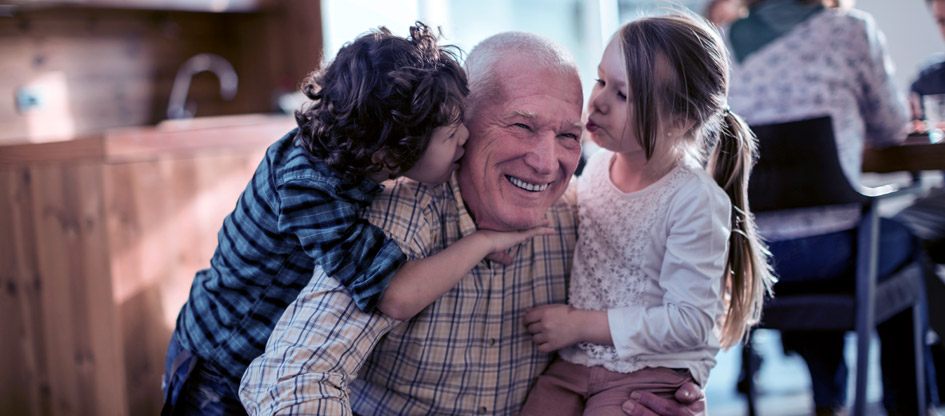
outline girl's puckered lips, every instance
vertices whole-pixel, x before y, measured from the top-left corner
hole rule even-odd
[[[585,126],[585,128],[589,133],[593,133],[599,128],[597,124],[592,121],[588,120],[588,121]]]

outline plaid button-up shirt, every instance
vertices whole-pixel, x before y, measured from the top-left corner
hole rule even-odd
[[[524,311],[532,306],[566,302],[567,284],[577,232],[573,187],[545,215],[558,233],[538,237],[517,247],[513,265],[503,266],[483,260],[459,284],[411,320],[399,322],[378,313],[361,313],[337,281],[319,270],[279,321],[264,353],[251,364],[243,378],[239,396],[251,414],[319,414],[350,415],[352,409],[359,414],[517,414],[533,382],[549,361],[550,355],[538,352],[523,324]],[[431,187],[404,180],[396,181],[377,198],[368,214],[369,220],[387,231],[400,245],[409,258],[428,257],[475,230],[474,222],[464,206],[455,175],[450,183]]]
[[[240,197],[233,212],[226,217],[218,236],[219,243],[208,268],[197,273],[189,297],[178,317],[176,335],[182,346],[223,373],[235,392],[247,365],[262,352],[273,327],[285,309],[312,277],[312,269],[318,264],[329,270],[344,284],[360,307],[373,308],[390,279],[406,258],[397,243],[387,238],[382,230],[364,221],[361,216],[382,187],[367,178],[345,178],[311,158],[306,150],[295,143],[295,129],[270,146],[251,180]]]

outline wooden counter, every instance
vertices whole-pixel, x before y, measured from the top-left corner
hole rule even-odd
[[[0,414],[131,415],[159,414],[164,354],[179,308],[186,299],[195,271],[207,267],[216,243],[216,233],[257,166],[266,148],[296,125],[291,117],[256,115],[177,122],[157,127],[121,129],[66,142],[0,146],[0,236],[0,304]]]

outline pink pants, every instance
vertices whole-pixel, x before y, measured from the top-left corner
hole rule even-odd
[[[544,372],[539,376],[524,405],[521,415],[543,416],[548,415],[626,415],[621,409],[622,403],[629,399],[631,391],[648,391],[667,398],[673,398],[676,391],[682,384],[694,381],[687,369],[653,368],[646,368],[630,373],[616,373],[599,366],[591,367],[573,364],[556,357]]]

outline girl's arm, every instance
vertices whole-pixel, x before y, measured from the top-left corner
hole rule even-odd
[[[663,256],[660,262],[658,284],[662,293],[661,304],[628,306],[609,309],[608,315],[615,348],[620,358],[627,358],[636,354],[686,351],[705,346],[715,338],[714,329],[717,319],[725,313],[723,306],[723,279],[726,268],[729,238],[731,234],[731,205],[721,189],[710,187],[711,192],[690,188],[689,193],[683,187],[671,203],[667,214],[669,231]]]
[[[507,263],[512,260],[503,252],[535,236],[553,233],[552,229],[542,226],[516,231],[504,231],[479,230],[461,239],[435,255],[410,261],[404,264],[396,273],[381,298],[378,307],[380,311],[394,319],[403,320],[411,318],[451,289],[471,270],[487,256],[497,261]]]

